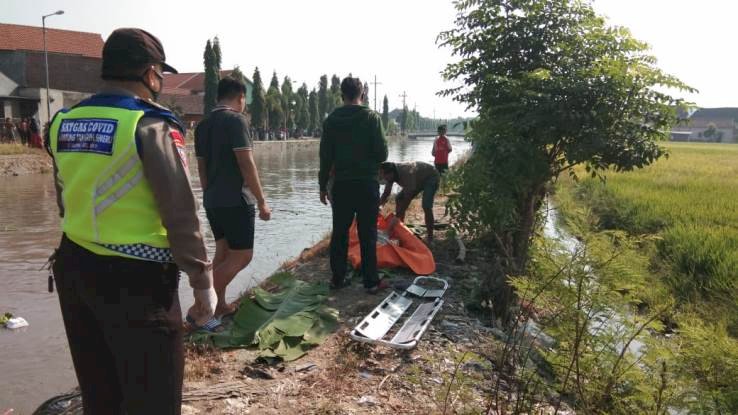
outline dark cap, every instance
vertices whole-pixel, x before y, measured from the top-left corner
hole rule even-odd
[[[111,33],[104,45],[102,53],[103,60],[102,65],[102,79],[112,79],[130,75],[131,68],[136,68],[150,64],[160,64],[165,72],[178,73],[176,69],[165,63],[165,54],[162,44],[156,37],[144,30],[135,28],[120,28]]]

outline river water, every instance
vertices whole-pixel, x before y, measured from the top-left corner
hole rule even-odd
[[[15,331],[0,329],[0,413],[9,408],[15,408],[15,414],[28,414],[50,397],[67,391],[77,385],[62,323],[57,296],[47,292],[47,272],[40,269],[53,248],[57,245],[60,235],[54,188],[50,174],[13,177],[3,177],[0,183],[0,313],[11,312],[28,320],[31,326]],[[230,299],[267,277],[283,263],[322,238],[331,228],[331,210],[319,202],[317,179],[318,168],[317,145],[286,145],[282,151],[258,151],[263,147],[256,145],[255,157],[267,199],[273,211],[272,220],[268,222],[257,221],[254,259],[247,269],[241,272],[229,287]],[[391,161],[433,161],[430,153],[432,138],[421,138],[416,140],[393,139],[389,141]],[[192,303],[192,294],[183,275],[180,286],[180,296],[184,310]],[[451,163],[470,147],[467,142],[452,139],[454,151],[451,155]],[[202,209],[201,214],[210,254],[214,253],[214,243]],[[197,185],[198,199],[201,192]]]

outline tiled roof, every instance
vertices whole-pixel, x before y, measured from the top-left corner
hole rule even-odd
[[[104,43],[100,34],[47,28],[47,51],[54,53],[80,55],[90,57],[101,58]],[[10,50],[43,51],[43,33],[41,27],[27,26],[0,23],[0,50]]]
[[[170,108],[176,106],[186,115],[202,115],[204,106],[203,100],[204,96],[202,95],[184,95],[168,94],[164,91],[158,100],[162,105]]]
[[[194,73],[164,74],[164,88],[163,93],[173,95],[190,95],[188,94],[203,92],[204,90],[205,77],[203,72],[196,72]],[[233,70],[222,70],[220,73],[221,78],[229,75]],[[250,83],[248,79],[245,82]]]

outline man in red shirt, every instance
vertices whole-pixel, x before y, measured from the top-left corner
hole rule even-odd
[[[447,129],[446,125],[440,125],[437,130],[439,135],[434,142],[433,148],[431,153],[434,157],[434,163],[439,174],[443,174],[448,168],[448,156],[452,149],[450,141],[446,136]]]

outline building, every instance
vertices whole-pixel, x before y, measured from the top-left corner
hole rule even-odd
[[[204,72],[195,72],[193,73],[164,74],[164,86],[159,99],[160,103],[176,112],[185,123],[189,124],[198,122],[204,117],[204,93],[205,77]],[[246,78],[246,85],[247,89],[246,98],[247,105],[252,103],[252,97],[253,85],[251,81]],[[224,70],[220,72],[221,78],[230,75],[231,70]]]
[[[674,127],[671,134],[671,141],[707,142],[738,143],[738,108],[723,107],[725,108],[700,108],[685,117],[685,121]]]
[[[34,117],[43,124],[50,118],[46,111],[46,99],[43,36],[42,28],[38,27],[6,24],[0,24],[0,118],[13,118]],[[49,72],[49,91],[51,115],[62,108],[74,105],[99,89],[102,84],[100,77],[101,71],[103,40],[100,34],[46,28]]]

